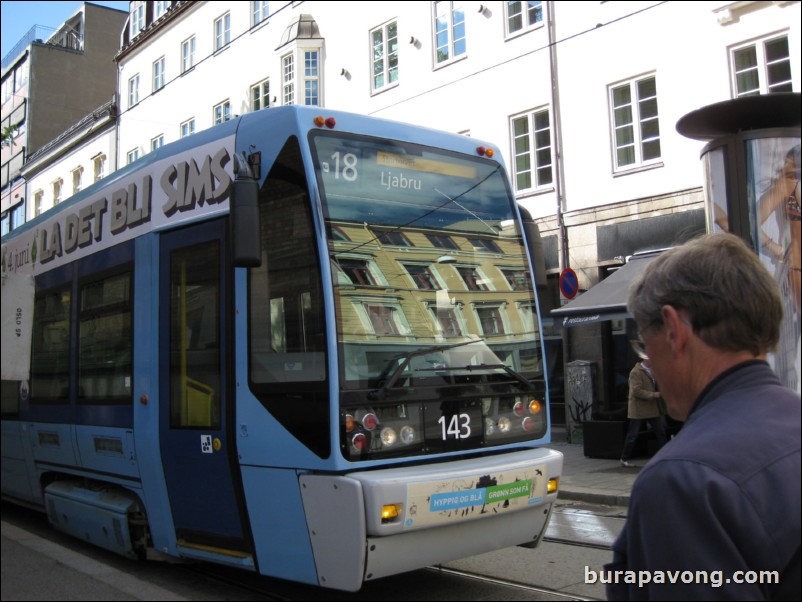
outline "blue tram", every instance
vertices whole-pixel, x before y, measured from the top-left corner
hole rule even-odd
[[[149,550],[240,567],[266,575],[350,591],[373,579],[511,545],[537,545],[547,525],[562,469],[562,454],[547,447],[551,435],[538,303],[525,230],[500,159],[474,139],[362,116],[300,107],[281,107],[246,115],[161,148],[99,182],[3,238],[2,496],[44,510],[55,527],[131,558],[146,558]]]

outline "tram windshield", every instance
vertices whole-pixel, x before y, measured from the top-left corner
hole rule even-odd
[[[418,145],[332,132],[316,132],[311,139],[327,232],[337,315],[337,333],[341,356],[342,387],[384,390],[405,384],[422,385],[476,375],[496,375],[525,387],[527,380],[543,374],[537,339],[538,323],[533,287],[518,220],[504,174],[497,162]]]

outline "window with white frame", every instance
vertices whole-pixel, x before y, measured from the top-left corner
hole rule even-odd
[[[307,49],[303,50],[304,62],[303,84],[304,88],[304,104],[307,106],[320,106],[320,76],[319,53],[316,49]]]
[[[295,104],[295,75],[294,56],[292,53],[282,57],[282,104],[287,105]]]
[[[102,179],[105,175],[106,157],[103,153],[94,157],[93,159],[94,181],[96,182]]]
[[[130,15],[130,38],[133,39],[145,28],[145,1],[139,1],[137,2],[131,2]]]
[[[398,39],[397,22],[393,21],[370,32],[372,56],[372,91],[378,91],[396,83],[398,79]]]
[[[41,214],[44,210],[43,205],[44,192],[42,190],[38,190],[34,192],[34,215],[37,216]]]
[[[534,28],[540,26],[543,22],[543,7],[541,1],[534,1],[530,0],[525,2],[517,1],[513,1],[505,2],[506,20],[506,31],[508,36],[517,34]]]
[[[164,136],[165,135],[161,134],[151,140],[151,152],[159,148],[164,145]]]
[[[215,20],[214,25],[214,48],[216,52],[230,43],[230,13],[227,13]]]
[[[251,1],[251,25],[255,26],[268,18],[269,14],[269,1]]]
[[[508,330],[505,317],[501,305],[490,304],[486,305],[475,305],[475,309],[483,336],[496,336],[505,334]]]
[[[553,182],[552,141],[550,122],[550,116],[548,108],[544,108],[511,118],[511,134],[513,146],[514,168],[514,179],[516,192],[525,192],[551,186]]]
[[[401,265],[405,268],[417,289],[426,290],[439,290],[443,288],[437,277],[430,266],[426,264],[407,264]]]
[[[434,319],[438,335],[447,338],[462,336],[465,331],[464,319],[462,315],[461,305],[457,304],[453,307],[442,307],[435,303],[428,303],[427,308]]]
[[[214,124],[217,125],[229,120],[231,116],[230,109],[230,102],[231,101],[227,100],[215,106],[213,110],[213,116]]]
[[[63,180],[59,178],[52,183],[53,195],[54,205],[60,203],[62,200],[62,196]]]
[[[182,138],[186,137],[195,133],[195,120],[196,119],[192,118],[180,124],[180,137]]]
[[[270,107],[270,87],[269,78],[251,87],[251,107],[252,111],[256,111]]]
[[[656,80],[655,76],[650,76],[633,80],[624,84],[610,87],[610,104],[614,129],[613,138],[614,165],[616,170],[628,169],[654,162],[661,157]]]
[[[433,3],[434,15],[434,32],[435,64],[439,65],[450,61],[465,54],[466,47],[465,15],[462,0],[456,1],[438,1]]]
[[[181,72],[183,73],[193,68],[195,63],[195,55],[196,41],[194,35],[192,37],[182,42],[181,51]]]
[[[129,79],[128,86],[128,100],[129,108],[135,106],[139,101],[139,74],[137,74]]]
[[[83,167],[78,167],[72,171],[73,190],[73,194],[76,194],[82,190],[82,185]]]
[[[792,78],[788,36],[783,36],[768,38],[749,45],[732,48],[732,73],[734,93],[736,97],[750,95],[783,92],[792,92]]]
[[[169,1],[160,0],[160,1],[155,2],[155,14],[154,18],[158,19],[166,13],[172,3]]]
[[[138,147],[127,152],[127,164],[130,164],[138,160],[139,156],[139,149]]]
[[[161,57],[153,63],[153,92],[160,90],[165,84],[165,57]]]

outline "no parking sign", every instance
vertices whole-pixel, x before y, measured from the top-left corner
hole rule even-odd
[[[572,299],[578,294],[578,279],[574,270],[570,268],[565,268],[561,273],[559,279],[559,284],[560,290],[563,296],[568,299]]]

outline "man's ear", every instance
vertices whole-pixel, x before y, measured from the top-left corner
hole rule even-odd
[[[684,351],[689,341],[689,336],[691,327],[688,323],[682,316],[677,309],[670,305],[664,305],[661,309],[661,316],[663,320],[664,328],[663,334],[671,350],[673,358],[676,358]]]

